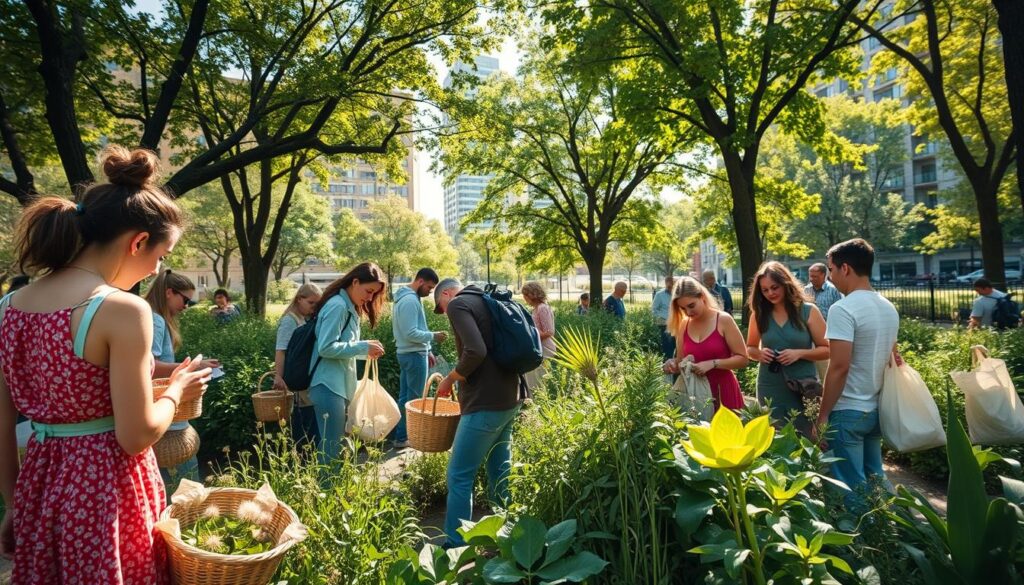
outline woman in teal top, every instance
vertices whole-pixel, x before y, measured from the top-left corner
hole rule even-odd
[[[828,342],[825,336],[825,322],[818,308],[805,299],[802,286],[785,266],[778,262],[771,261],[762,265],[754,277],[748,298],[752,317],[748,330],[747,343],[748,356],[759,363],[757,382],[757,397],[761,403],[771,402],[773,420],[786,424],[794,410],[799,414],[792,420],[798,431],[806,435],[810,429],[810,422],[805,414],[805,405],[802,397],[787,387],[785,379],[818,378],[814,362],[829,358]]]
[[[151,352],[154,358],[154,378],[168,377],[179,364],[175,361],[175,349],[181,346],[181,338],[178,326],[178,315],[194,303],[192,297],[195,291],[195,286],[187,276],[165,269],[155,278],[145,298],[152,310],[153,322],[153,338]],[[177,483],[183,478],[199,481],[197,457],[194,457],[172,469],[164,468],[160,469],[166,488],[168,499],[175,490]],[[168,432],[183,430],[189,428],[189,421],[171,423]],[[200,368],[215,368],[220,366],[219,360],[209,359],[201,361]]]
[[[385,301],[385,282],[382,271],[375,264],[363,262],[327,287],[317,307],[316,350],[311,357],[311,372],[310,398],[314,407],[322,444],[320,456],[322,462],[328,462],[338,455],[345,430],[348,405],[356,389],[356,358],[377,358],[384,354],[383,344],[376,340],[361,340],[360,318],[365,317],[369,320],[371,327],[375,326]]]

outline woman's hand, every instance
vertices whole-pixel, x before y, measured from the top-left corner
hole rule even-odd
[[[773,349],[767,348],[761,348],[759,354],[757,362],[767,365],[773,362],[776,355]]]
[[[707,373],[714,369],[714,364],[713,360],[704,361],[695,363],[691,366],[691,372],[702,377],[707,375]]]
[[[0,556],[10,560],[14,560],[15,547],[14,520],[15,508],[8,508],[0,525]]]
[[[287,385],[283,379],[279,374],[275,374],[274,380],[273,389],[278,390],[288,390]]]
[[[803,358],[806,354],[806,350],[800,349],[787,349],[776,353],[778,362],[785,366],[788,366]]]
[[[664,373],[669,374],[679,374],[679,366],[677,361],[673,358],[666,360],[663,364],[662,369]]]
[[[221,366],[221,362],[217,359],[205,359],[200,362],[200,368],[218,368]]]
[[[202,367],[201,354],[195,361],[188,357],[174,370],[170,377],[170,383],[166,393],[180,402],[194,399],[202,395],[210,379],[211,369]]]
[[[376,359],[380,357],[384,354],[384,347],[380,341],[374,340],[368,340],[368,357],[372,359]]]

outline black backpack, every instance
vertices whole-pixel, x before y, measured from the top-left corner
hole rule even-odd
[[[491,316],[492,332],[492,346],[489,353],[493,360],[502,368],[519,374],[524,374],[533,370],[540,366],[544,359],[540,336],[531,316],[522,305],[512,300],[512,291],[491,291],[482,295]]]
[[[1021,315],[1021,310],[1020,305],[1011,298],[1013,293],[1008,293],[1004,296],[996,299],[996,305],[993,314],[993,325],[998,329],[1015,328],[1020,325]]]
[[[310,318],[307,322],[295,329],[285,352],[282,377],[290,390],[304,390],[309,388],[314,374],[322,358],[318,357],[311,369],[309,365],[316,346],[316,316]],[[351,313],[348,313],[345,323],[339,335],[338,342],[347,328],[351,318]]]

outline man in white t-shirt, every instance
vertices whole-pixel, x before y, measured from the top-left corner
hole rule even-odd
[[[817,424],[812,430],[812,438],[818,438],[819,426],[827,421],[829,426],[828,445],[841,461],[832,464],[833,477],[847,484],[852,491],[847,497],[847,506],[857,507],[862,502],[861,493],[870,477],[885,483],[882,461],[878,401],[884,370],[895,347],[899,325],[899,316],[894,306],[871,287],[869,280],[874,260],[874,251],[868,242],[858,238],[834,245],[827,254],[831,281],[845,297],[831,306],[825,334],[830,344],[830,362],[824,383],[824,389]]]
[[[970,317],[969,328],[974,329],[981,327],[990,327],[994,325],[993,320],[999,300],[1007,295],[1005,292],[995,289],[989,279],[985,278],[980,278],[974,281],[973,287],[978,296],[977,296],[972,305]]]

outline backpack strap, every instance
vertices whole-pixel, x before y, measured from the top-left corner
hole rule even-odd
[[[103,301],[111,294],[119,289],[111,288],[92,297],[76,307],[86,305],[86,309],[80,322],[74,340],[74,354],[81,359],[84,359],[84,348],[88,330],[95,315]]]
[[[345,322],[337,338],[336,343],[341,341],[342,337],[348,326],[351,320],[352,314],[351,312],[348,312]],[[312,381],[312,377],[317,369],[323,357],[318,354],[317,359],[309,373],[310,381]]]

